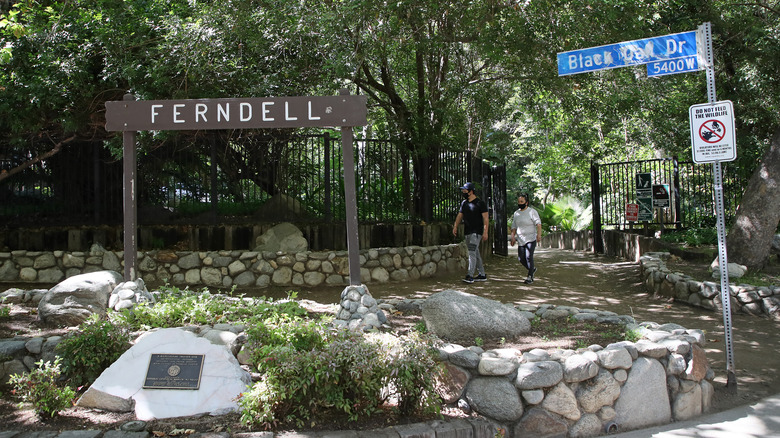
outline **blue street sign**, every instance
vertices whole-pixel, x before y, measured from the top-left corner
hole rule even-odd
[[[701,70],[704,69],[699,67],[697,56],[688,57],[652,62],[647,64],[647,77],[655,77]]]
[[[638,65],[687,57],[693,57],[697,56],[696,31],[690,31],[681,33],[625,42],[559,53],[557,56],[559,76],[590,72],[607,69]]]

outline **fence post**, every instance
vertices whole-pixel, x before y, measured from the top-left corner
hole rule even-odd
[[[217,224],[218,204],[218,182],[217,159],[217,150],[216,146],[217,138],[217,134],[213,132],[209,135],[210,153],[211,158],[210,169],[210,186],[211,184],[210,196],[211,200],[210,205],[210,220],[213,226]]]
[[[492,167],[494,219],[494,253],[504,256],[508,256],[507,229],[507,215],[506,170],[506,164]]]
[[[591,162],[591,181],[592,203],[593,227],[593,240],[594,252],[604,254],[604,247],[601,224],[600,191],[599,168],[598,164],[594,162]]]
[[[681,203],[680,198],[680,178],[679,173],[680,173],[678,157],[675,154],[672,159],[673,161],[673,186],[672,190],[674,195],[675,226],[678,231],[682,228]]]
[[[327,131],[324,135],[324,204],[325,223],[331,223],[333,219],[332,208],[332,198],[331,175],[331,146],[333,143],[331,140],[330,133]]]

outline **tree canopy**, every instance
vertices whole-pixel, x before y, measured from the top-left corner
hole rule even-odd
[[[438,150],[472,150],[482,157],[510,163],[510,189],[522,189],[553,197],[568,195],[582,197],[588,190],[588,166],[591,161],[628,160],[676,154],[686,160],[690,153],[687,107],[706,101],[704,72],[647,78],[642,66],[558,78],[555,57],[557,52],[693,30],[703,22],[712,22],[718,99],[734,101],[740,162],[753,169],[768,146],[771,134],[780,121],[780,1],[734,3],[725,1],[663,0],[642,3],[631,0],[586,1],[408,0],[302,1],[268,0],[185,1],[141,0],[19,0],[2,3],[0,24],[0,144],[34,146],[43,153],[68,140],[98,139],[110,143],[118,137],[103,131],[103,104],[130,92],[143,99],[335,94],[340,87],[369,96],[371,133],[395,139],[408,152],[417,169],[434,167]],[[165,140],[167,134],[156,133],[143,138],[147,144]]]

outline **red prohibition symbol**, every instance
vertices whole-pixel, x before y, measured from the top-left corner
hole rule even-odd
[[[701,139],[708,143],[716,143],[722,140],[725,136],[725,126],[721,122],[717,120],[712,119],[705,122],[700,126],[699,131],[699,135]]]

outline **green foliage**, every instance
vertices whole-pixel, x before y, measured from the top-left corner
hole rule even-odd
[[[71,385],[78,386],[91,383],[99,377],[102,372],[121,356],[130,346],[131,337],[127,329],[120,325],[116,325],[107,320],[101,319],[99,315],[93,315],[82,323],[75,332],[66,337],[56,346],[56,352],[61,361],[63,375],[67,378]]]
[[[408,338],[404,338],[398,348],[399,352],[389,364],[391,385],[394,389],[399,401],[398,406],[399,412],[403,415],[409,415],[418,413],[425,414],[439,414],[441,401],[435,393],[435,375],[430,371],[436,367],[435,357],[430,340],[419,334],[412,333]]]
[[[24,402],[32,404],[34,411],[40,415],[55,416],[59,411],[70,407],[75,396],[75,391],[68,386],[60,387],[57,382],[60,376],[60,364],[59,358],[53,363],[40,361],[36,363],[37,367],[26,374],[13,374],[9,381],[13,388],[12,392]]]
[[[205,288],[200,292],[170,287],[162,288],[156,304],[140,303],[131,309],[124,309],[118,312],[109,312],[112,321],[136,329],[147,329],[153,327],[176,327],[188,324],[206,324],[239,322],[261,315],[271,315],[277,313],[292,315],[303,315],[307,312],[296,302],[290,299],[277,301],[261,299],[252,299],[212,294]]]
[[[543,229],[548,232],[553,231],[568,231],[570,230],[579,231],[590,228],[592,221],[592,206],[587,205],[569,196],[564,197],[546,205],[543,210],[539,212]]]
[[[660,235],[660,239],[663,241],[673,243],[684,244],[691,247],[697,247],[705,245],[713,245],[717,244],[717,229],[713,227],[707,228],[691,228],[679,231],[675,230],[667,231]]]
[[[2,305],[0,305],[0,318],[6,318],[10,317],[10,306]]]
[[[640,330],[636,329],[630,329],[625,331],[624,337],[626,341],[632,342],[636,342],[642,339],[642,334]]]
[[[263,375],[262,380],[241,396],[239,402],[242,408],[242,421],[247,425],[256,424],[275,425],[281,422],[294,425],[314,424],[324,416],[343,415],[351,422],[372,415],[384,400],[387,391],[394,391],[399,401],[399,410],[404,413],[423,412],[438,412],[439,401],[434,392],[431,370],[434,365],[429,343],[416,335],[404,339],[395,345],[387,346],[380,341],[346,330],[333,328],[321,322],[280,315],[262,320],[258,318],[248,325],[246,345],[259,372]]]

